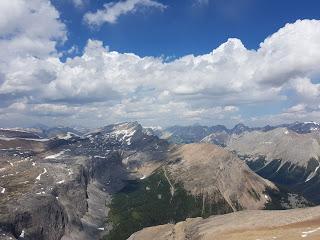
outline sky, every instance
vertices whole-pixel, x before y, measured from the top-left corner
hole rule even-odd
[[[122,0],[12,0],[0,2],[0,127],[31,126],[38,124],[96,127],[122,121],[137,121],[146,126],[189,125],[193,124],[212,125],[221,124],[232,126],[240,122],[253,126],[299,121],[320,121],[320,2],[316,0],[302,1],[298,0]]]

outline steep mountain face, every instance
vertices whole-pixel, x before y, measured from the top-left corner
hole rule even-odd
[[[170,141],[174,143],[189,143],[198,142],[206,136],[210,134],[212,131],[211,127],[197,125],[195,126],[176,126],[170,127],[164,130],[161,137],[167,138]]]
[[[220,132],[215,132],[210,134],[202,139],[200,142],[205,143],[210,143],[224,147],[225,147],[228,141],[229,141],[230,135],[228,132],[224,131]]]
[[[230,130],[232,131],[228,131],[232,134],[234,134],[238,135],[244,132],[248,132],[253,130],[253,129],[241,123],[240,123],[236,125]]]
[[[0,140],[0,226],[2,238],[45,239],[96,239],[103,236],[112,226],[106,221],[108,210],[105,205],[111,200],[110,196],[124,187],[128,180],[137,178],[149,173],[159,166],[167,152],[168,144],[154,136],[148,135],[138,123],[126,123],[109,126],[83,137],[72,135],[65,137],[58,137],[50,139],[5,138]]]
[[[173,162],[165,166],[174,182],[182,183],[183,187],[194,196],[200,196],[204,201],[222,201],[227,203],[233,211],[241,209],[260,209],[264,208],[266,203],[271,200],[267,193],[267,189],[272,189],[276,190],[276,187],[270,182],[260,177],[253,172],[235,155],[220,147],[210,144],[187,144],[176,149],[170,156]]]
[[[126,123],[110,125],[94,132],[89,133],[84,136],[91,142],[85,150],[91,154],[99,156],[100,153],[117,151],[121,153],[122,162],[126,167],[126,171],[130,173],[134,177],[142,177],[152,172],[156,168],[162,164],[167,155],[167,152],[170,146],[167,141],[159,139],[157,136],[153,135],[146,129],[136,122],[131,123]]]
[[[2,147],[1,154],[1,183],[2,192],[0,217],[2,230],[12,237],[23,237],[27,239],[60,239],[63,235],[68,223],[72,218],[71,214],[77,215],[86,212],[86,193],[85,189],[87,176],[83,176],[80,169],[76,169],[74,165],[77,160],[65,153],[66,149],[56,152],[46,154],[46,151],[54,151],[59,149],[66,144],[56,140],[36,141],[28,139],[6,139],[5,142],[1,142]],[[73,210],[69,206],[70,216],[63,209],[62,200],[66,205],[75,206]],[[70,200],[71,195],[78,204],[67,204]],[[65,162],[68,155],[68,163],[63,163],[63,158]],[[86,161],[80,157],[78,161]],[[57,194],[60,190],[65,192]],[[71,191],[66,191],[69,187]]]
[[[289,210],[283,211],[244,211],[217,216],[210,217],[206,219],[198,218],[191,218],[176,224],[168,224],[147,228],[133,234],[128,240],[147,240],[151,239],[164,240],[209,240],[213,239],[218,240],[237,240],[260,239],[277,239],[290,240],[309,239],[316,240],[320,238],[320,230],[319,226],[320,222],[320,207],[312,207],[314,208]]]
[[[227,143],[228,149],[236,151],[248,164],[250,167],[260,175],[280,184],[288,186],[298,191],[302,191],[309,199],[318,202],[320,201],[320,194],[316,190],[320,185],[319,173],[318,171],[320,164],[320,136],[316,133],[299,134],[286,128],[278,128],[273,130],[265,132],[257,131],[249,132],[242,135],[233,135]]]
[[[201,140],[200,142],[206,143],[210,143],[215,144],[220,146],[225,147],[229,140],[232,135],[240,135],[246,132],[250,132],[255,130],[255,128],[251,128],[243,124],[240,123],[236,125],[231,129],[226,129],[228,128],[222,129],[224,128],[219,128],[215,129],[212,133],[202,139]],[[211,128],[214,129],[214,127]]]

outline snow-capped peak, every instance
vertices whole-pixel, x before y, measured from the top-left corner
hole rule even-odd
[[[320,124],[316,122],[312,121],[308,121],[306,122],[302,122],[305,124],[311,124],[315,125],[320,126]]]
[[[114,126],[111,133],[111,136],[115,137],[118,141],[126,142],[127,145],[131,145],[132,143],[132,137],[140,130],[142,130],[142,126],[135,122],[132,123],[122,123]]]

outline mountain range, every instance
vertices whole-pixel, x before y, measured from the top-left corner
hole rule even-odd
[[[229,220],[236,212],[249,222],[261,216],[261,219],[270,217],[267,210],[301,208],[310,207],[320,203],[319,188],[320,179],[318,173],[320,152],[319,123],[292,123],[273,127],[251,128],[239,123],[231,130],[221,125],[211,127],[195,126],[173,127],[162,130],[158,129],[145,128],[136,122],[114,124],[92,130],[82,130],[65,127],[47,128],[42,126],[29,129],[0,129],[0,239],[65,239],[128,239],[163,239],[167,238],[147,237],[155,233],[168,234],[177,228],[183,234],[189,234],[189,229],[194,229],[192,239],[199,235],[205,225],[214,226],[220,223],[211,215],[232,214],[220,216]],[[282,215],[279,211],[279,219],[289,216],[298,216],[296,210],[286,210]],[[301,213],[305,221],[309,221],[310,212],[307,208]],[[212,239],[214,233],[204,231],[205,239]],[[157,225],[162,227],[151,228],[151,234],[147,229],[132,236],[136,232]],[[261,221],[261,228],[271,226]],[[251,210],[253,214],[249,216],[247,210]],[[297,222],[292,220],[288,225]],[[276,226],[281,227],[284,223]]]
[[[245,132],[260,131],[265,132],[273,130],[277,128],[286,128],[297,133],[302,134],[320,131],[320,124],[315,122],[293,122],[295,123],[277,125],[273,126],[267,125],[263,127],[250,127],[240,123],[236,125],[232,128],[228,128],[223,125],[215,125],[210,127],[206,126],[197,125],[187,126],[174,126],[162,129],[163,128],[157,128],[155,132],[159,137],[167,139],[171,142],[178,143],[189,143],[198,142],[202,141],[215,143],[219,145],[224,145],[227,138],[231,135],[239,135]]]

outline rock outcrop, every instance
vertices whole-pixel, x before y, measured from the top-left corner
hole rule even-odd
[[[210,217],[206,219],[198,218],[188,219],[185,221],[174,224],[169,224],[146,228],[132,235],[128,240],[147,240],[151,239],[164,240],[235,240],[262,239],[277,239],[290,240],[307,239],[316,240],[320,238],[320,207],[314,207],[314,208],[279,211],[261,211],[257,210],[249,211],[244,211],[217,216]]]

